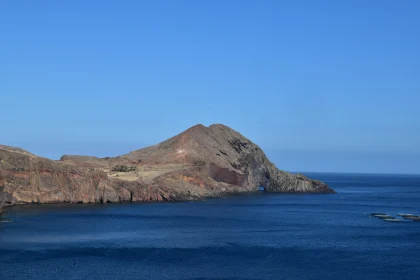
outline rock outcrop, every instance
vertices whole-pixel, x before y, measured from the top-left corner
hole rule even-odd
[[[302,175],[294,175],[280,170],[268,160],[264,153],[259,147],[237,132],[223,125],[212,125],[208,127],[197,125],[178,135],[155,146],[133,151],[128,154],[112,158],[102,158],[64,155],[59,162],[36,156],[22,149],[0,145],[0,204],[35,203],[57,203],[61,202],[84,203],[96,203],[130,201],[147,201],[190,200],[218,196],[224,193],[256,191],[260,185],[270,192],[334,193],[335,192],[322,182],[311,180]]]

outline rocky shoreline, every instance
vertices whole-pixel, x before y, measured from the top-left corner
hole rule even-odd
[[[319,181],[312,180],[302,175],[294,175],[280,170],[268,160],[260,148],[239,133],[224,125],[213,125],[209,127],[197,125],[155,146],[133,151],[128,154],[112,158],[98,158],[94,157],[65,155],[58,161],[42,158],[22,149],[0,145],[0,206],[30,203],[98,203],[133,202],[153,202],[197,200],[209,197],[218,197],[226,194],[257,191],[260,185],[268,192],[319,193],[335,193],[327,185]]]

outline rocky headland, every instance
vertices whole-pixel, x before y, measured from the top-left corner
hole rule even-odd
[[[168,201],[195,200],[207,197],[216,197],[228,193],[248,192],[257,191],[260,185],[270,192],[319,193],[335,193],[327,185],[319,181],[312,180],[302,175],[295,175],[280,170],[269,160],[258,146],[237,132],[227,126],[216,124],[208,127],[197,125],[159,144],[116,157],[99,158],[86,156],[64,155],[57,161],[37,156],[19,148],[0,145],[0,206],[27,203],[103,203],[130,201]]]

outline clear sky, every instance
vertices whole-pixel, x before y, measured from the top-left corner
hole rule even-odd
[[[112,156],[159,142],[182,131],[195,124],[223,123],[237,130],[261,146],[280,169],[295,171],[370,172],[381,173],[420,173],[420,1],[415,0],[287,1],[180,1],[92,1],[1,0],[0,8],[0,143],[25,148],[36,154],[56,159],[63,154],[83,154],[101,156]]]

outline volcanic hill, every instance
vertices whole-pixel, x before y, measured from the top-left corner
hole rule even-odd
[[[59,203],[63,202],[82,203],[98,203],[130,201],[163,201],[194,200],[206,197],[216,197],[226,193],[257,191],[259,186],[263,186],[267,192],[330,193],[335,193],[327,185],[319,181],[311,180],[302,175],[294,175],[280,170],[268,160],[264,153],[259,147],[237,132],[227,126],[216,124],[208,127],[197,125],[159,144],[116,157],[99,158],[86,156],[63,155],[59,162],[36,156],[22,149],[0,145],[0,204],[39,203]]]

